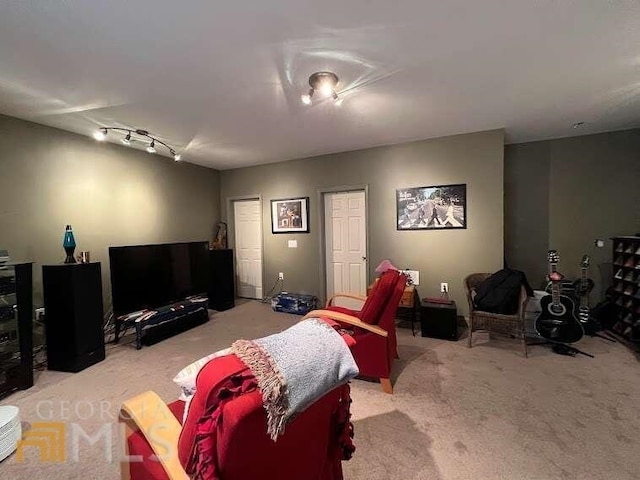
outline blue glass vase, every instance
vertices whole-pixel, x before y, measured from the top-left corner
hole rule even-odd
[[[67,225],[65,230],[63,242],[63,247],[65,251],[66,255],[65,264],[76,263],[76,260],[74,256],[76,245],[71,225]]]

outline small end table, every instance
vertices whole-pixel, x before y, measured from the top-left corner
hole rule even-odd
[[[457,310],[455,302],[447,303],[430,302],[427,298],[420,301],[420,311],[421,337],[429,337],[450,340],[458,340],[457,317]]]

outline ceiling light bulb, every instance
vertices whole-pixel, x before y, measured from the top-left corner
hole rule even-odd
[[[311,97],[310,95],[306,94],[301,96],[302,103],[306,105],[311,105],[312,102]]]
[[[120,141],[125,145],[130,145],[131,143],[131,133],[129,132],[125,138]]]
[[[174,161],[178,162],[179,161],[180,161],[182,157],[181,156],[180,154],[174,154]]]
[[[99,130],[95,131],[93,135],[96,140],[100,141],[104,141],[106,138],[106,129],[101,129]]]
[[[146,151],[149,153],[156,153],[156,149],[154,148],[155,142],[153,139],[151,143],[146,149]]]
[[[334,93],[333,88],[331,84],[327,82],[324,82],[320,88],[321,93],[325,96],[330,96]]]

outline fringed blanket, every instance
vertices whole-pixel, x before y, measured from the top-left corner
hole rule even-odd
[[[249,368],[255,377],[262,394],[263,402],[267,415],[267,432],[274,441],[283,433],[287,422],[296,414],[301,412],[328,392],[358,375],[359,371],[349,349],[340,335],[333,327],[319,319],[313,318],[303,321],[282,332],[256,340],[239,340],[233,343],[231,349]]]

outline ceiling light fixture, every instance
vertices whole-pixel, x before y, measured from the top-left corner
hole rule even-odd
[[[156,143],[160,144],[166,148],[176,162],[180,161],[183,158],[174,149],[165,143],[149,134],[149,131],[138,129],[134,130],[117,127],[100,127],[93,135],[96,140],[101,141],[105,141],[109,131],[114,131],[122,134],[126,133],[126,136],[120,140],[125,145],[130,146],[136,140],[141,140],[138,138],[132,137],[132,134],[136,136],[152,140],[146,148],[146,151],[150,153],[156,153],[157,151],[155,147]]]
[[[312,105],[314,95],[320,95],[325,98],[332,98],[336,106],[340,106],[342,104],[342,100],[338,95],[335,89],[339,80],[337,75],[331,72],[322,71],[324,72],[314,72],[309,78],[310,91],[300,97],[304,105]]]

